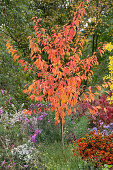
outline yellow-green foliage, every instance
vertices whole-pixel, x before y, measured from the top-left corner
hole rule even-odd
[[[113,45],[110,43],[112,42],[109,43],[105,45],[105,49],[111,52],[113,48]]]
[[[109,74],[103,78],[103,80],[108,79],[111,81],[110,88],[111,92],[113,89],[113,56],[109,56],[109,64],[108,68],[109,70]],[[113,45],[110,43],[109,43],[105,45],[105,49],[111,52],[113,49]],[[111,101],[113,101],[113,92],[111,97],[108,97],[108,101],[109,99],[111,104]]]

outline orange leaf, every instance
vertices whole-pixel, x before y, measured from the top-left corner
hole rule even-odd
[[[78,17],[75,22],[75,24],[77,27],[78,29],[79,23]]]
[[[88,108],[90,112],[92,115],[96,114],[95,110],[90,108]]]
[[[91,2],[89,1],[91,0],[87,0],[87,3]]]
[[[32,101],[34,97],[35,99],[35,95],[32,95],[29,97]]]
[[[29,112],[30,111],[25,109],[23,110],[24,114],[28,116]]]
[[[28,67],[27,65],[24,69],[24,71],[27,71]]]
[[[91,86],[88,87],[88,88],[91,93]]]
[[[26,89],[22,91],[25,93],[28,93],[28,89]]]
[[[104,111],[107,112],[107,110],[108,109],[104,108]]]
[[[55,127],[58,123],[58,122],[57,120],[55,123]]]
[[[18,52],[16,51],[18,50],[12,50],[12,55],[13,57],[14,53]]]
[[[70,115],[72,113],[72,109],[70,108],[68,111],[68,115]]]
[[[96,87],[100,92],[101,88],[100,86],[96,86]]]
[[[91,92],[89,95],[89,96],[92,101],[94,101],[94,96]]]
[[[87,95],[83,93],[83,99],[87,100]]]
[[[16,54],[15,54],[13,58],[14,58],[14,61],[16,61],[20,56]]]
[[[97,109],[101,109],[101,106],[97,106],[96,105]]]

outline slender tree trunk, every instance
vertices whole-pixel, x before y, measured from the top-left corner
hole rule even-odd
[[[93,54],[95,46],[95,33],[93,34],[92,47],[92,54]]]
[[[97,34],[98,32],[96,32],[96,40],[95,51],[97,50],[98,39],[98,35]],[[98,31],[98,27],[97,26],[97,31]]]
[[[64,145],[64,140],[63,129],[63,125],[61,117],[60,118],[60,122],[61,134],[61,143],[63,147]]]
[[[61,116],[59,117],[60,121],[61,133],[61,143],[63,147],[64,145],[64,140],[63,129],[63,125]],[[60,107],[61,105],[61,99],[60,101]]]
[[[63,124],[61,119],[61,143],[63,147],[64,145],[64,141],[63,128]]]

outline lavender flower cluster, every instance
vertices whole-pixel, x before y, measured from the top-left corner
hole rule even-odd
[[[31,142],[36,143],[36,138],[41,132],[42,131],[37,128],[35,131],[35,133],[33,134],[31,138]]]
[[[107,125],[104,125],[102,129],[103,129],[101,132],[102,136],[103,135],[107,134],[105,135],[112,134],[113,132],[113,123],[111,123]],[[92,128],[90,131],[95,131],[95,134],[97,134],[97,129],[98,131],[97,127]]]

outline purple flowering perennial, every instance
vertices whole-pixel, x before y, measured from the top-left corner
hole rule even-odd
[[[107,126],[105,125],[104,124],[103,128],[108,129],[110,129],[110,126],[108,124]]]
[[[41,132],[38,128],[35,130],[35,134],[39,135]]]
[[[26,123],[29,123],[30,121],[27,117],[25,120]]]
[[[34,143],[36,143],[36,136],[38,135],[34,134],[31,138],[31,141]]]
[[[3,112],[4,111],[0,109],[0,117],[1,115]]]
[[[4,160],[1,165],[2,166],[6,163],[5,160]]]
[[[38,120],[42,120],[43,118],[44,117],[40,116],[39,115]]]
[[[11,104],[10,100],[8,100],[9,104]]]
[[[107,136],[107,130],[103,130],[101,133],[104,135],[105,133]]]
[[[109,127],[113,129],[113,123],[108,124],[111,126]]]
[[[96,131],[97,133],[97,128],[95,126],[94,128],[89,131]]]
[[[8,168],[12,168],[12,165],[10,164],[9,163]]]
[[[4,91],[5,90],[1,89],[2,94],[4,95]]]

